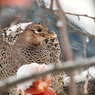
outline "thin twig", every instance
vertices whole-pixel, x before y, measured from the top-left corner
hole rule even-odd
[[[89,38],[94,38],[95,40],[95,35],[91,34],[87,32],[83,32],[82,30],[78,29],[72,25],[67,23],[66,22],[67,27],[72,30],[75,34],[80,34],[85,35]]]
[[[73,60],[73,57],[71,49],[69,47],[69,43],[68,38],[65,27],[65,19],[64,21],[63,17],[66,18],[65,16],[66,15],[61,12],[63,12],[61,7],[58,1],[59,0],[56,0],[56,4],[58,8],[58,16],[59,22],[62,24],[59,26],[61,37],[62,35],[62,40],[64,44],[64,47],[61,48],[66,49],[64,51],[66,55],[67,60]],[[71,76],[70,81],[70,86],[71,84],[70,89],[70,95],[76,95],[75,88],[75,83],[73,77],[73,71],[70,72],[70,78]],[[71,86],[73,86],[73,90],[72,87]],[[63,46],[63,45],[62,44],[62,46]]]
[[[95,78],[90,74],[89,70],[87,70],[89,76],[95,81]]]
[[[12,26],[13,25],[17,24],[22,15],[26,12],[27,8],[25,7],[16,17],[16,19],[12,22]]]
[[[18,59],[19,58],[22,64],[27,63],[28,63],[20,54],[17,48],[18,47],[16,47],[13,45],[8,44],[7,42],[2,39],[0,40],[2,43],[0,45],[5,46],[6,50],[10,53],[10,56],[6,57],[8,58],[13,57],[11,58],[15,59],[17,55]],[[14,56],[15,54],[15,58]],[[0,62],[1,62],[1,61],[0,60]]]
[[[65,14],[64,10],[61,11],[63,11],[63,15],[68,23],[69,25],[70,23],[68,19]],[[58,13],[58,10],[55,10],[53,11]]]
[[[54,15],[53,9],[47,8],[46,6],[39,2],[39,0],[36,0],[37,3],[39,7],[40,7],[46,10],[51,13],[54,17],[56,19],[58,18],[56,17],[58,16]]]
[[[89,37],[85,36],[84,38],[84,42],[83,47],[84,47],[83,56],[84,60],[86,57],[86,50],[87,38]]]
[[[38,73],[33,75],[31,75],[27,77],[19,79],[16,79],[16,75],[14,78],[13,76],[11,80],[7,79],[6,80],[2,80],[0,83],[3,83],[1,84],[0,85],[0,92],[3,91],[5,91],[5,88],[9,88],[17,84],[22,83],[25,81],[32,79],[34,79],[40,76],[43,76],[47,74],[56,72],[61,71],[66,71],[66,72],[74,70],[79,70],[81,68],[90,67],[91,66],[95,66],[95,57],[92,58],[91,58],[81,61],[82,60],[68,62],[64,62],[63,65],[65,66],[59,67],[55,67],[53,64],[49,66],[49,68],[44,71]],[[78,65],[75,65],[76,63]],[[75,64],[73,64],[74,62]]]
[[[80,16],[87,17],[94,20],[95,23],[95,17],[89,16],[86,14],[77,14],[68,12],[64,12],[65,14],[77,16],[79,20],[80,18]],[[53,11],[58,12],[58,10],[55,10]]]
[[[70,91],[70,95],[76,95],[77,92],[75,91],[77,91],[76,88],[74,77],[74,70],[73,70],[69,72],[70,80],[70,88],[69,91],[70,89],[69,93]]]
[[[78,14],[67,12],[65,12],[65,14],[77,16],[79,17],[80,16],[87,17],[93,19],[95,23],[95,17],[89,16],[86,14]]]
[[[58,13],[58,17],[59,21],[61,24],[61,26],[59,26],[61,37],[62,35],[62,38],[64,45],[63,49],[67,49],[63,52],[65,52],[67,59],[68,60],[73,60],[73,57],[71,49],[69,47],[69,43],[68,38],[65,27],[65,22],[63,18],[62,8],[61,7],[58,1],[59,0],[56,0],[56,2],[59,12]]]
[[[31,0],[28,0],[24,8],[16,17],[16,19],[12,22],[12,26],[13,25],[17,24],[22,15],[24,14],[31,3]]]
[[[89,38],[95,38],[95,35],[91,34],[87,32],[83,32],[82,30],[78,29],[72,25],[66,22],[65,22],[67,27],[72,30],[75,34],[80,34],[85,35]],[[54,17],[56,19],[58,19],[56,15],[54,10],[52,10],[49,8],[48,8],[44,5],[39,2],[39,0],[36,0],[38,5],[42,8],[46,10],[51,13]]]
[[[88,81],[89,79],[87,74],[84,87],[84,95],[87,95],[88,93],[88,89],[87,91],[88,85]]]
[[[50,9],[54,8],[53,7],[53,0],[51,0]]]
[[[84,37],[84,44],[83,45],[84,49],[83,54],[83,58],[86,59],[86,51],[87,39],[89,37],[85,36]],[[84,86],[84,95],[87,95],[88,91],[87,89],[88,87],[88,78],[89,76],[87,74]],[[88,69],[87,70],[88,72]]]

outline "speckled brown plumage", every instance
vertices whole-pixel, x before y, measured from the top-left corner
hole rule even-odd
[[[57,35],[53,32],[50,31],[47,26],[41,23],[39,23],[35,22],[35,23],[30,24],[24,29],[23,33],[21,33],[19,32],[23,30],[20,27],[17,29],[15,34],[10,33],[7,37],[6,32],[6,30],[1,31],[5,34],[4,35],[3,40],[8,44],[12,46],[10,47],[15,47],[15,48],[17,51],[17,56],[20,55],[23,60],[24,58],[24,60],[23,64],[19,57],[14,58],[14,56],[11,56],[11,54],[7,48],[5,48],[5,46],[0,47],[0,79],[5,78],[12,75],[15,75],[17,70],[21,65],[25,64],[25,61],[28,64],[32,62],[35,62],[40,64],[44,63],[46,64],[50,63],[54,63],[56,66],[60,66],[61,64],[60,59],[59,61],[60,51],[60,47],[58,42]],[[63,86],[63,72],[58,72],[57,74],[55,73],[51,75],[52,77],[52,85],[53,89],[57,92],[59,91],[60,93],[60,89],[59,88]]]

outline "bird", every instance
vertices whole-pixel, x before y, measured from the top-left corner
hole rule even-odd
[[[49,29],[45,24],[38,22],[31,22],[33,23],[29,23],[25,28],[26,29],[22,29],[22,27],[18,25],[18,27],[15,31],[15,34],[11,28],[6,28],[2,30],[2,39],[3,43],[2,44],[0,40],[0,44],[1,46],[0,49],[0,79],[5,79],[10,76],[16,75],[16,73],[19,67],[25,64],[35,63],[42,64],[47,64],[51,63],[56,65],[54,66],[60,66],[62,65],[60,59],[59,60],[61,50],[60,47],[59,42],[57,36],[58,35],[54,32],[49,30]],[[63,72],[59,72],[51,74],[52,79],[51,82],[52,86],[56,93],[58,93],[62,90],[59,89],[62,88],[64,81],[63,83],[64,78],[63,76]],[[10,93],[9,95],[11,95]]]

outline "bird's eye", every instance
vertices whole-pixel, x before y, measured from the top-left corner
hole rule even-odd
[[[37,33],[41,33],[42,31],[42,29],[38,28],[40,29],[34,30],[31,31],[35,32],[37,35]]]
[[[39,32],[42,32],[42,29],[40,28],[36,30]]]

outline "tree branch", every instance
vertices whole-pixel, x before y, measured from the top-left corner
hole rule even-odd
[[[95,17],[89,16],[86,14],[78,14],[67,12],[65,12],[65,14],[77,16],[79,17],[80,16],[87,17],[93,19],[95,23]]]
[[[66,26],[70,29],[76,34],[86,35],[88,38],[95,38],[95,35],[91,34],[87,32],[83,32],[82,30],[78,29],[69,23],[67,22],[65,22]],[[58,18],[56,14],[55,15],[55,11],[57,14],[56,10],[55,10],[48,8],[44,5],[39,2],[39,0],[36,0],[38,5],[42,8],[51,13],[51,15],[53,15],[55,19],[59,20],[58,19]]]
[[[84,46],[83,56],[84,60],[86,57],[86,48],[87,40],[87,36],[84,36],[84,41],[83,48]]]
[[[65,52],[67,59],[68,60],[73,60],[73,57],[71,49],[69,48],[69,44],[68,37],[66,32],[64,19],[63,16],[62,9],[58,1],[59,0],[56,0],[56,2],[58,9],[58,19],[59,21],[58,22],[62,25],[58,26],[60,30],[60,35],[62,36],[62,40],[64,45],[63,49],[67,49],[63,52]],[[62,44],[62,46],[63,46],[63,45]]]
[[[59,67],[55,67],[55,65],[51,64],[53,65],[50,64],[48,69],[46,69],[46,70],[33,75],[28,76],[28,77],[17,79],[16,80],[16,76],[9,79],[9,78],[5,80],[1,80],[0,85],[0,92],[4,92],[6,89],[11,87],[17,84],[22,83],[25,81],[32,79],[37,78],[41,76],[45,76],[47,74],[56,72],[60,71],[64,71],[68,72],[74,70],[80,70],[78,69],[88,67],[95,66],[95,57],[92,58],[87,59],[80,61],[82,60],[74,61],[65,62],[64,61],[63,66]]]
[[[84,87],[84,95],[87,95],[88,93],[88,89],[87,91],[88,85],[89,77],[88,79],[89,76],[87,74]]]

